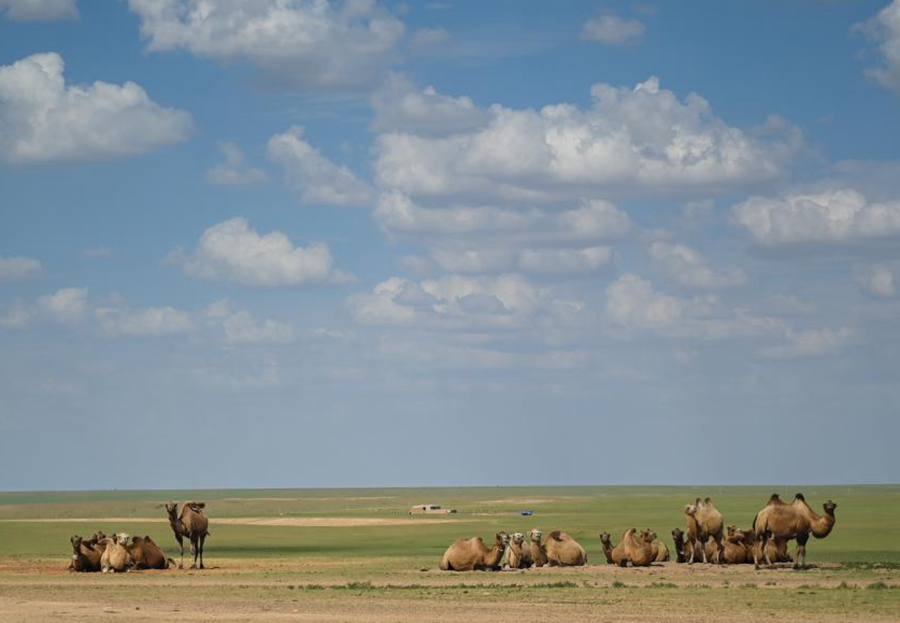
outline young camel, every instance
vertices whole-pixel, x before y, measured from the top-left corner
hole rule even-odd
[[[693,549],[691,543],[685,541],[685,533],[680,528],[672,529],[672,534],[676,556],[676,563],[687,563],[693,556]]]
[[[178,511],[178,503],[170,502],[165,505],[170,525],[179,544],[181,553],[181,561],[178,568],[183,570],[183,557],[184,551],[183,540],[186,536],[189,540],[193,560],[192,569],[197,568],[198,558],[199,556],[199,568],[204,570],[203,553],[205,538],[209,535],[208,526],[208,518],[201,512],[206,503],[185,502],[179,516]]]
[[[786,540],[797,539],[796,559],[794,569],[805,567],[806,547],[810,534],[817,538],[826,538],[834,528],[836,504],[830,500],[823,504],[825,515],[819,516],[809,507],[801,493],[797,493],[791,504],[785,504],[776,493],[771,496],[765,508],[756,515],[753,524],[753,531],[758,540],[761,536],[761,543],[759,553],[754,547],[754,565],[759,570],[759,559],[762,554],[769,566],[773,565],[768,547],[769,539]]]
[[[102,539],[99,544],[105,547],[101,557],[101,572],[106,573],[125,572],[133,567],[133,559],[127,547],[128,535],[124,533],[119,533],[107,538]]]
[[[623,567],[627,565],[628,559],[625,553],[624,543],[622,541],[614,547],[611,542],[611,537],[609,533],[604,532],[599,535],[608,564],[612,564]]]
[[[497,532],[495,536],[495,542],[492,548],[488,548],[480,537],[474,537],[470,539],[460,539],[451,544],[444,554],[440,563],[440,569],[447,571],[472,571],[499,570],[502,558],[509,541],[508,535],[504,532]]]
[[[717,554],[713,560],[706,556],[706,562],[712,562],[721,563],[724,559],[723,530],[723,517],[713,504],[711,498],[707,497],[703,502],[698,497],[694,504],[686,505],[684,510],[687,520],[688,538],[692,546],[693,556],[687,561],[691,563],[698,561],[702,562],[706,553],[704,545],[711,537],[715,541]]]
[[[603,546],[604,552],[608,563],[624,567],[630,562],[634,566],[649,566],[654,560],[654,555],[651,544],[653,537],[650,531],[643,531],[638,537],[636,529],[632,528],[625,532],[619,544],[613,547],[611,541],[610,535],[605,532],[600,535],[600,539]]]

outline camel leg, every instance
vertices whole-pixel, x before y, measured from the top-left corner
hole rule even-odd
[[[717,556],[718,558],[717,563],[723,565],[725,564],[724,544],[722,535],[720,534],[714,537],[717,545]]]
[[[806,544],[809,538],[808,534],[804,535],[798,535],[797,540],[797,549],[796,554],[797,560],[795,561],[794,568],[799,569],[805,568]]]
[[[206,535],[205,534],[199,537],[199,550],[200,566],[199,564],[200,569],[204,569],[203,558],[203,553]]]
[[[183,538],[180,534],[176,534],[176,538],[178,542],[180,549],[181,561],[179,565],[179,569],[183,569],[183,557],[184,553]]]
[[[197,565],[197,559],[198,555],[197,550],[197,544],[196,537],[191,536],[190,541],[190,552],[192,557],[192,561],[191,569],[196,569]]]

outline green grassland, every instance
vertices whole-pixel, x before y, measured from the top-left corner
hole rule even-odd
[[[0,619],[7,608],[11,620],[42,621],[106,617],[110,612],[128,623],[172,616],[228,621],[268,621],[270,616],[305,616],[309,620],[390,621],[471,621],[490,609],[494,621],[532,620],[536,606],[548,620],[618,621],[625,611],[632,620],[658,621],[662,611],[672,620],[744,621],[771,618],[788,621],[894,621],[900,608],[900,485],[881,486],[711,487],[504,487],[415,489],[119,491],[0,493]],[[671,546],[670,530],[686,525],[682,507],[697,497],[711,496],[728,522],[746,528],[773,491],[787,500],[800,490],[817,513],[828,498],[838,503],[836,528],[825,540],[810,539],[807,571],[784,568],[754,571],[753,566],[666,565],[643,569],[621,569],[605,565],[597,533],[609,531],[616,541],[627,527],[652,528]],[[206,546],[207,571],[160,571],[111,576],[67,573],[70,535],[102,531],[152,535],[171,557],[179,554],[162,506],[168,500],[206,501],[211,533]],[[588,550],[589,564],[583,568],[459,574],[436,570],[442,553],[454,539],[479,535],[489,542],[496,531],[526,531],[532,528],[569,531]],[[455,515],[408,516],[410,505],[434,502],[459,511]],[[266,518],[296,524],[314,522],[325,525],[246,525],[241,518]],[[530,518],[519,514],[525,508],[535,511]],[[371,518],[384,522],[364,526]]]
[[[324,556],[343,558],[383,558],[399,565],[425,566],[436,563],[446,546],[456,538],[480,535],[488,541],[494,532],[563,529],[585,545],[591,562],[603,561],[597,534],[602,531],[613,533],[615,541],[627,527],[652,527],[668,542],[671,529],[684,526],[683,506],[698,496],[711,496],[728,523],[746,528],[774,490],[788,501],[796,490],[803,492],[813,509],[820,513],[822,503],[830,498],[838,503],[836,528],[826,540],[810,540],[808,562],[877,563],[900,566],[900,521],[900,485],[876,486],[734,487],[507,487],[412,489],[129,491],[0,493],[0,557],[48,558],[67,555],[68,536],[103,530],[155,535],[157,541],[171,549],[174,543],[167,525],[158,523],[110,522],[103,518],[165,518],[165,510],[159,505],[168,500],[205,500],[212,533],[207,545],[207,559]],[[334,527],[216,525],[216,518],[277,517],[407,518],[410,505],[431,502],[459,509],[455,515],[425,517],[423,524]],[[85,518],[85,522],[25,521]],[[523,507],[535,511],[531,518],[519,514]]]

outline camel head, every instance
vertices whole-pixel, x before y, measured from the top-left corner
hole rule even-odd
[[[641,531],[640,536],[641,540],[648,544],[653,542],[655,535],[650,529],[646,529]]]
[[[73,551],[78,552],[83,540],[81,536],[75,535],[71,537],[70,541],[73,547]]]
[[[606,546],[612,547],[610,534],[606,532],[604,532],[599,535],[601,543]]]
[[[836,503],[829,499],[826,503],[823,504],[823,508],[826,514],[833,517],[834,516],[834,512],[837,507]]]
[[[509,535],[502,531],[495,534],[495,541],[497,546],[504,548],[508,545],[509,541]]]
[[[686,515],[693,516],[695,515],[698,509],[699,499],[698,499],[696,504],[689,504],[684,507],[684,512]]]
[[[107,535],[101,531],[95,532],[91,539],[94,543],[98,543],[103,540],[107,538]]]
[[[165,504],[166,510],[169,517],[170,521],[175,521],[178,517],[178,504],[174,502],[169,502]]]
[[[525,540],[524,534],[519,532],[515,532],[511,537],[511,542],[519,546],[523,545]]]
[[[127,545],[128,539],[131,537],[126,533],[118,533],[113,535],[113,541],[118,544],[123,546]]]
[[[529,534],[531,541],[540,544],[543,534],[541,530],[537,529],[532,529]]]

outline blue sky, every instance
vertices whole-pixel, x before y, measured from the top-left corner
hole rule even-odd
[[[237,0],[0,0],[0,489],[274,486],[417,486],[505,484],[898,482],[900,466],[891,449],[900,431],[900,156],[900,0],[748,2],[417,2]]]

